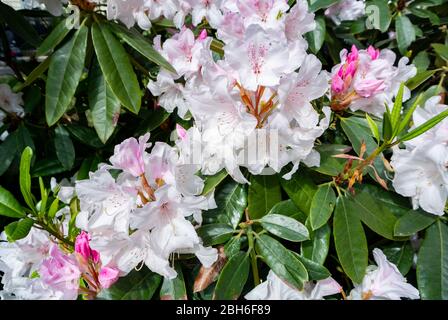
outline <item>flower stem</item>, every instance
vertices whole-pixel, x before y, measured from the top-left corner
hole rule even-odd
[[[250,256],[251,260],[252,271],[254,283],[255,287],[256,286],[261,283],[260,282],[258,267],[257,261],[257,257],[255,253],[254,246],[254,242],[252,226],[249,225],[247,235],[248,235],[249,251]]]

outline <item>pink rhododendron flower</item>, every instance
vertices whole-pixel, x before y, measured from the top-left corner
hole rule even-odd
[[[89,244],[90,240],[91,240],[89,235],[85,231],[81,231],[81,233],[76,237],[75,244],[75,252],[79,253],[82,256],[88,261],[91,258],[94,263],[98,263],[100,260],[99,253],[95,250],[91,249]]]
[[[102,288],[108,288],[118,280],[119,276],[119,270],[115,269],[116,268],[103,267],[100,271],[98,277],[100,283]]]
[[[110,159],[110,161],[115,168],[120,169],[129,173],[136,177],[141,176],[144,172],[144,168],[145,164],[144,153],[145,149],[149,147],[151,144],[146,142],[149,140],[149,133],[141,137],[140,137],[138,141],[134,138],[129,138],[124,141],[119,145],[115,146],[114,155]]]

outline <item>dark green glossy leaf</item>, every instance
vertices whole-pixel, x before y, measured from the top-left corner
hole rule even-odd
[[[75,159],[75,149],[69,134],[66,129],[62,125],[58,125],[55,130],[55,137],[54,141],[56,154],[64,169],[69,170],[73,167]]]
[[[198,234],[203,241],[205,246],[220,244],[228,241],[231,237],[234,231],[232,227],[227,224],[221,223],[214,224],[210,224],[204,225],[197,229]]]
[[[36,56],[40,56],[48,54],[51,51],[65,38],[70,31],[71,29],[67,27],[67,19],[64,19],[56,25],[51,32],[44,40],[36,51]]]
[[[310,233],[310,240],[301,243],[301,252],[304,257],[317,263],[323,265],[327,257],[329,249],[330,243],[331,229],[327,223],[320,228]]]
[[[35,47],[39,46],[41,40],[39,35],[36,31],[24,17],[23,15],[18,12],[8,5],[0,2],[0,22],[6,23],[17,35],[28,43]]]
[[[431,45],[434,49],[434,50],[437,54],[440,57],[444,60],[448,62],[448,45],[441,44],[435,43],[431,44]]]
[[[275,214],[287,216],[292,218],[295,219],[303,224],[306,220],[307,219],[307,215],[302,212],[294,203],[291,199],[283,201],[282,201],[278,203],[270,210],[268,214]]]
[[[100,148],[104,146],[104,145],[100,140],[97,135],[94,129],[75,124],[69,124],[64,126],[70,133],[75,139],[85,144],[94,148]]]
[[[33,220],[29,218],[25,218],[18,221],[15,221],[5,226],[5,232],[7,236],[8,241],[12,242],[26,237],[30,231],[32,226],[33,226]]]
[[[331,216],[332,212],[333,212],[336,200],[336,196],[332,187],[330,184],[320,185],[311,202],[310,215],[310,221],[313,231],[319,228],[325,224]]]
[[[9,134],[0,146],[0,176],[9,168],[16,155],[18,152],[17,136],[17,132],[15,130],[13,133]]]
[[[275,204],[281,201],[281,191],[280,186],[277,175],[257,175],[259,176],[252,175],[250,180],[251,184],[249,187],[248,196],[248,210],[249,214],[252,219],[257,219],[262,217],[268,213],[272,208]]]
[[[309,233],[307,228],[302,224],[296,220],[292,218],[283,215],[275,214],[269,214],[264,216],[259,220],[264,229],[273,234],[281,238],[291,241],[298,242],[303,241],[309,239]]]
[[[426,228],[432,224],[436,221],[436,217],[433,216],[422,211],[409,210],[407,213],[397,220],[394,229],[394,236],[410,236]]]
[[[320,165],[317,167],[312,167],[311,169],[320,173],[327,175],[333,176],[337,176],[341,171],[342,173],[346,160],[344,159],[334,157],[334,155],[345,153],[349,146],[344,145],[332,144],[323,144],[319,145],[315,148],[319,153],[321,158],[320,161]]]
[[[419,252],[417,262],[417,281],[422,300],[448,300],[448,226],[439,220],[427,229],[426,235]]]
[[[413,263],[414,253],[411,245],[409,241],[404,241],[402,242],[396,242],[382,249],[383,252],[391,263],[395,264],[399,270],[402,274],[404,276],[409,272],[411,268]]]
[[[305,36],[307,40],[311,51],[316,54],[321,48],[323,44],[325,39],[326,29],[325,19],[322,17],[318,16],[315,20],[316,24],[316,28],[312,31],[309,32],[305,34]]]
[[[212,176],[207,176],[204,181],[204,187],[202,193],[202,195],[206,195],[208,194],[218,186],[228,175],[227,170],[223,170],[218,173]]]
[[[368,257],[367,240],[360,220],[357,216],[357,212],[353,212],[347,204],[347,200],[341,196],[337,200],[333,223],[334,240],[337,253],[339,260],[344,271],[354,283],[361,283],[367,267],[368,261]]]
[[[308,215],[309,215],[312,200],[316,191],[317,191],[317,187],[311,179],[303,170],[300,170],[292,176],[290,180],[281,179],[281,185],[285,191],[297,207],[303,212]]]
[[[239,253],[230,258],[226,264],[221,272],[216,285],[213,297],[214,300],[236,300],[240,295],[247,280],[249,273],[249,268],[250,264],[249,259],[249,255],[244,252],[239,252]]]
[[[11,193],[7,190],[0,186],[0,215],[15,218],[21,218],[25,216],[25,211],[24,209]]]
[[[328,270],[328,269],[312,260],[306,258],[296,253],[294,253],[296,258],[300,261],[301,261],[307,270],[308,274],[309,274],[310,280],[321,280],[326,279],[331,276],[331,274]]]
[[[31,177],[30,173],[31,161],[33,156],[33,152],[30,147],[26,147],[22,153],[20,163],[20,170],[19,175],[20,189],[23,197],[25,201],[30,208],[34,210],[35,200],[31,192]]]
[[[395,25],[396,35],[398,46],[400,53],[404,55],[411,43],[415,41],[416,37],[414,26],[407,16],[403,15],[404,14],[399,13],[395,20]]]
[[[413,90],[417,88],[419,86],[424,83],[430,78],[438,71],[436,70],[428,70],[426,71],[422,71],[417,73],[414,77],[410,79],[406,82],[406,86],[411,90]]]

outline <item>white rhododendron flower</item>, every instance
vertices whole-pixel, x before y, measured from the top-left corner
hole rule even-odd
[[[323,300],[325,296],[335,295],[341,292],[342,290],[341,286],[333,279],[331,277],[326,279],[317,281],[316,283],[310,282],[306,282],[302,291],[300,291],[292,287],[279,278],[271,269],[268,275],[266,281],[260,284],[253,289],[249,293],[245,295],[245,299],[250,300]]]
[[[197,223],[202,223],[202,210],[216,207],[212,193],[210,197],[200,196],[203,188],[203,180],[195,174],[200,167],[180,163],[177,150],[164,143],[157,142],[149,154],[145,150],[151,145],[147,143],[149,138],[148,134],[138,139],[130,138],[115,147],[115,154],[109,159],[113,166],[103,165],[86,180],[76,182],[76,192],[80,200],[81,211],[77,218],[77,225],[91,235],[91,247],[98,251],[105,266],[119,270],[121,277],[143,263],[151,270],[169,278],[175,278],[177,274],[170,263],[171,256],[175,253],[194,253],[207,268],[217,259],[217,250],[213,248],[204,248],[192,222],[185,218],[192,216]],[[110,173],[109,169],[120,169],[121,173],[115,179]]]
[[[416,288],[409,284],[394,264],[388,261],[383,252],[379,249],[373,249],[373,255],[377,266],[369,266],[361,284],[355,284],[355,288],[351,292],[348,299],[359,300],[400,300],[400,298],[419,299],[419,292]]]
[[[198,161],[188,162],[200,165],[203,174],[212,175],[224,169],[239,183],[248,182],[240,170],[240,166],[247,167],[252,174],[280,172],[285,165],[292,163],[294,168],[283,177],[288,178],[298,169],[301,162],[314,167],[319,164],[319,154],[313,150],[315,141],[329,125],[330,111],[328,107],[324,107],[321,113],[312,105],[312,101],[325,95],[329,87],[329,77],[316,57],[306,53],[307,44],[302,35],[315,27],[314,15],[309,13],[306,1],[300,1],[288,11],[287,1],[224,1],[221,7],[222,19],[217,27],[217,35],[224,42],[222,59],[215,60],[210,49],[211,39],[204,31],[195,39],[191,30],[185,28],[161,45],[160,38],[156,38],[155,47],[174,67],[176,75],[163,69],[156,82],[150,82],[148,86],[151,92],[159,97],[159,104],[171,113],[176,105],[179,115],[184,118],[188,110],[195,122],[178,144],[183,154],[190,154]],[[200,156],[191,153],[192,145],[199,148]],[[181,85],[180,76],[186,81]]]
[[[348,107],[353,111],[361,110],[381,117],[385,110],[385,103],[392,105],[393,98],[398,92],[401,83],[404,82],[416,75],[416,69],[413,64],[407,65],[409,59],[403,56],[398,62],[398,66],[394,66],[396,58],[395,53],[388,49],[379,50],[371,46],[364,50],[359,50],[353,45],[349,53],[345,48],[340,52],[341,63],[333,67],[332,71],[331,92],[333,110],[342,110]],[[410,90],[405,87],[402,101],[406,101],[410,96]]]
[[[365,14],[365,5],[364,0],[341,0],[332,5],[326,9],[325,14],[327,17],[331,18],[336,25],[339,25],[343,21],[352,20],[356,20],[361,17]]]
[[[411,140],[405,142],[406,149],[395,149],[392,158],[391,164],[395,172],[393,183],[396,192],[404,196],[411,197],[415,210],[419,207],[428,212],[437,215],[443,215],[448,194],[448,120],[444,119],[443,121],[421,135]],[[426,101],[424,108],[417,108],[413,115],[414,126],[411,130],[437,115],[448,108],[446,105],[440,104],[440,96],[434,96]]]

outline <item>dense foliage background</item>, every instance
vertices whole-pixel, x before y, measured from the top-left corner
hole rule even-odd
[[[225,173],[207,179],[204,194],[216,186],[215,197],[218,208],[204,213],[204,223],[198,232],[205,244],[220,248],[220,263],[206,274],[198,276],[200,265],[188,256],[176,260],[175,264],[180,276],[174,280],[165,280],[145,269],[133,272],[102,294],[104,298],[152,298],[229,299],[242,295],[253,288],[253,266],[249,267],[249,258],[239,252],[254,244],[244,231],[253,227],[258,233],[263,228],[273,235],[262,234],[254,246],[263,263],[258,262],[259,277],[264,279],[270,268],[292,264],[293,271],[277,270],[294,283],[300,276],[293,261],[288,260],[293,251],[308,271],[310,279],[319,280],[331,275],[348,292],[353,284],[361,281],[368,263],[368,256],[373,248],[381,248],[388,258],[412,284],[418,288],[423,299],[448,299],[448,229],[445,216],[430,215],[420,210],[413,210],[410,200],[392,191],[388,163],[391,153],[388,149],[373,163],[386,185],[381,187],[370,168],[353,190],[337,190],[330,184],[344,169],[348,159],[331,157],[350,147],[352,156],[362,152],[363,141],[367,156],[372,153],[385,136],[376,137],[364,113],[347,111],[334,114],[329,129],[318,139],[316,148],[321,154],[321,167],[302,167],[289,181],[277,176],[250,176],[251,185],[240,185]],[[1,83],[7,83],[16,92],[23,92],[25,117],[8,116],[0,130],[10,133],[0,144],[0,184],[23,203],[19,181],[20,156],[27,145],[32,149],[31,174],[31,192],[39,200],[42,194],[49,193],[50,178],[74,180],[82,180],[112,155],[114,146],[125,139],[151,132],[151,141],[168,141],[177,122],[187,129],[192,122],[166,112],[146,88],[149,79],[155,80],[160,66],[172,68],[152,47],[152,38],[159,34],[166,40],[175,30],[173,23],[164,19],[153,22],[152,28],[144,32],[136,27],[128,29],[119,23],[106,20],[102,15],[90,13],[85,1],[71,1],[81,8],[79,17],[74,15],[55,17],[43,10],[15,10],[0,1],[0,26],[2,69],[10,72],[1,76]],[[324,10],[337,0],[315,0],[310,2],[310,10],[316,14],[317,28],[306,35],[310,51],[316,55],[327,71],[340,62],[339,52],[344,48],[373,46],[392,49],[400,56],[407,56],[418,69],[417,75],[406,84],[412,91],[412,98],[403,105],[406,111],[422,92],[424,99],[437,94],[445,99],[446,77],[448,70],[448,2],[441,0],[390,1],[372,0],[366,2],[366,15],[355,21],[344,21],[338,25],[324,15]],[[278,213],[292,217],[307,227],[300,239],[294,234],[291,241],[275,223],[264,217],[268,213]],[[67,29],[66,19],[74,19],[80,23],[80,29]],[[216,55],[222,54],[222,44],[216,39],[211,45]],[[0,215],[1,229],[17,219]],[[205,23],[192,29],[196,35],[205,27],[212,36],[214,31]],[[245,224],[249,218],[267,220],[253,226]],[[373,117],[380,133],[384,131],[382,120]],[[317,102],[319,108],[327,101],[322,100]]]

